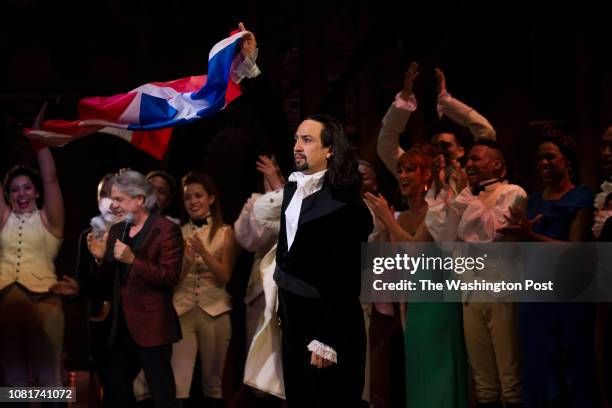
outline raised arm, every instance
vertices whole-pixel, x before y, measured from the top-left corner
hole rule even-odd
[[[416,99],[413,93],[413,85],[414,81],[418,75],[418,65],[414,61],[405,73],[404,82],[404,86],[401,92],[397,94],[395,100],[389,108],[383,119],[377,142],[377,153],[383,162],[392,174],[397,175],[397,162],[399,158],[404,152],[399,143],[399,136],[404,129],[410,117],[411,113],[417,109],[417,104]]]
[[[65,217],[63,200],[58,179],[54,160],[49,148],[46,147],[37,151],[37,156],[40,168],[40,172],[43,186],[44,200],[44,204],[42,212],[42,220],[46,227],[52,234],[58,238],[62,238]]]
[[[435,68],[435,73],[437,81],[437,86],[439,94],[438,99],[438,111],[439,115],[445,115],[458,124],[468,128],[476,140],[481,139],[487,139],[496,140],[496,131],[486,118],[484,117],[471,107],[452,97],[447,91],[445,75],[439,68]]]
[[[258,53],[257,46],[257,42],[254,34],[246,29],[242,21],[239,25],[239,30],[245,33],[241,42],[241,52],[235,56],[232,65],[232,69],[230,74],[231,78],[234,82],[239,83],[245,78],[253,78],[257,76],[261,73],[256,63]]]

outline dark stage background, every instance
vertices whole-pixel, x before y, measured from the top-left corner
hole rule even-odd
[[[268,1],[240,0],[212,8],[211,2],[195,0],[168,1],[128,0],[0,0],[0,175],[17,162],[37,165],[20,131],[31,123],[43,101],[50,101],[47,118],[75,118],[77,101],[80,97],[124,92],[148,81],[164,81],[206,72],[208,50],[241,21],[258,36],[261,77],[245,84],[245,95],[215,117],[176,129],[166,159],[159,162],[111,135],[94,135],[54,150],[66,206],[65,240],[57,262],[59,274],[73,274],[78,234],[96,212],[95,189],[98,178],[125,166],[144,172],[163,168],[178,179],[190,169],[209,171],[219,183],[226,222],[233,223],[248,195],[259,187],[254,164],[258,153],[275,153],[287,175],[290,170],[292,132],[303,116],[322,111],[340,117],[361,158],[375,162],[383,178],[383,191],[392,195],[395,183],[376,158],[375,145],[379,122],[402,83],[404,70],[413,59],[419,61],[421,74],[414,88],[420,103],[405,132],[413,140],[426,141],[426,125],[435,118],[435,81],[432,68],[439,66],[446,72],[449,93],[477,109],[492,122],[514,168],[513,178],[530,192],[537,188],[531,129],[549,121],[577,136],[581,159],[580,180],[594,188],[598,185],[598,141],[604,128],[612,124],[612,68],[610,52],[611,33],[603,11],[584,2],[577,6],[507,2],[484,8],[467,1],[416,2],[374,1]],[[81,345],[86,324],[83,304],[67,304],[67,348],[72,366],[81,366],[86,349]],[[239,303],[243,283],[234,283],[234,293]],[[237,273],[243,279],[248,273],[247,266]]]

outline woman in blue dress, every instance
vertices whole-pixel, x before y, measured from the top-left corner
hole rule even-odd
[[[576,303],[524,303],[520,305],[520,332],[523,356],[524,404],[528,408],[564,407],[587,408],[598,406],[598,392],[595,374],[594,339],[594,325],[595,311],[594,304]],[[549,242],[589,241],[593,212],[593,194],[587,186],[575,186],[572,180],[576,166],[576,143],[570,136],[557,131],[546,131],[538,147],[538,161],[537,168],[545,189],[529,196],[526,213],[513,210],[514,224],[507,232],[514,232],[522,241]]]

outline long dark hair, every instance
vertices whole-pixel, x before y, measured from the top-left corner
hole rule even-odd
[[[210,230],[210,240],[212,240],[218,229],[222,224],[222,216],[220,195],[216,185],[213,179],[210,175],[203,173],[192,171],[183,176],[181,183],[181,197],[184,205],[183,193],[182,192],[187,185],[192,184],[200,184],[208,194],[214,196],[215,198],[214,202],[210,205],[210,213],[212,220],[212,224]]]
[[[331,147],[332,154],[328,164],[327,172],[325,176],[325,180],[328,185],[335,188],[344,189],[349,189],[354,188],[358,190],[361,184],[361,178],[358,169],[358,163],[351,149],[341,124],[338,120],[330,116],[322,114],[314,114],[305,119],[315,121],[320,123],[324,126],[321,132],[321,141],[323,147]]]

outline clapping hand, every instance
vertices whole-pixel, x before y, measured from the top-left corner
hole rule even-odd
[[[446,184],[446,160],[443,154],[439,154],[434,158],[432,166],[432,175],[436,194],[439,193]]]
[[[194,233],[193,235],[187,238],[187,245],[193,253],[199,255],[204,258],[206,253],[208,252],[204,246],[204,245],[201,239],[198,235]]]
[[[92,255],[98,260],[102,260],[106,251],[106,246],[108,235],[106,232],[101,239],[97,240],[91,232],[87,236],[87,245],[88,249]]]
[[[442,70],[438,68],[435,68],[434,72],[436,77],[438,94],[441,95],[447,92],[446,81],[445,76]]]
[[[264,184],[266,192],[276,190],[282,188],[284,185],[284,179],[276,162],[273,155],[271,159],[265,155],[259,155],[258,161],[256,163],[256,168],[264,177]]]
[[[404,84],[403,89],[400,94],[400,98],[404,100],[408,100],[408,99],[413,93],[413,87],[414,81],[419,74],[418,68],[418,64],[416,62],[412,62],[408,69],[406,70],[404,78]]]
[[[449,181],[450,185],[452,180],[458,193],[468,186],[468,177],[466,172],[461,166],[457,160],[451,160],[450,165],[446,169],[447,176]]]
[[[187,240],[184,240],[184,254],[186,262],[188,265],[192,265],[195,261],[195,253],[192,247]]]
[[[395,218],[393,210],[389,205],[385,198],[380,194],[377,196],[371,193],[367,192],[364,195],[366,203],[377,219],[386,225]]]
[[[531,236],[534,225],[539,222],[543,215],[544,214],[537,214],[534,218],[528,219],[522,206],[517,205],[513,205],[509,207],[510,217],[503,215],[508,222],[508,225],[497,230],[500,233],[510,235],[516,237],[522,241],[527,241],[531,240]]]

